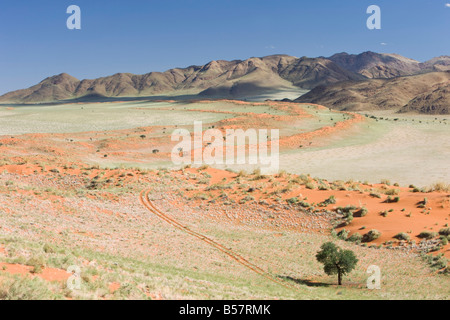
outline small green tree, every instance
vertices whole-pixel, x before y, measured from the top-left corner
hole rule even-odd
[[[338,284],[342,286],[342,276],[351,272],[355,267],[358,261],[354,253],[350,250],[344,250],[338,247],[332,242],[328,242],[321,245],[321,250],[317,253],[316,258],[320,263],[324,264],[324,272],[329,275],[338,274]]]

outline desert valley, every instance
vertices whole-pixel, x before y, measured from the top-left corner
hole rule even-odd
[[[442,56],[421,63],[396,54],[365,52],[360,54],[339,53],[331,56],[314,58],[279,55],[230,61],[218,60],[202,65],[140,75],[121,73],[103,78],[79,80],[65,73],[49,77],[29,88],[0,95],[0,299],[393,299],[449,299],[450,220],[450,56]],[[193,130],[195,121],[201,121],[205,130],[213,128],[225,134],[227,129],[279,129],[279,171],[266,175],[258,164],[174,164],[171,157],[175,144],[170,135],[177,129]],[[315,255],[327,240],[354,251],[359,261],[354,271],[344,277],[343,286],[337,285],[335,277],[325,274]],[[377,265],[382,273],[381,289],[367,289],[368,267]],[[68,284],[75,271],[80,287],[74,291]],[[209,146],[204,141],[199,148],[203,150]]]

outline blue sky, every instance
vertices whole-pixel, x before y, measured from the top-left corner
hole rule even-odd
[[[318,0],[314,1],[284,0],[271,1],[263,0],[107,0],[50,0],[28,1],[17,0],[0,2],[0,94],[33,85],[48,76],[65,72],[80,79],[95,78],[121,72],[141,74],[153,71],[163,71],[173,67],[183,67],[220,59],[243,59],[281,53],[297,56],[328,56],[338,52],[359,53],[365,51],[396,53],[421,61],[440,55],[450,55],[450,4],[450,0]],[[381,8],[381,30],[369,30],[366,26],[366,9],[373,3]],[[67,7],[73,4],[81,8],[82,30],[67,30]]]

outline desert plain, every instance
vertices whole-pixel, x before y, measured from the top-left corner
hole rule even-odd
[[[249,101],[222,99],[168,100],[115,98],[104,101],[1,105],[0,110],[0,298],[51,299],[450,299],[450,288],[446,261],[449,257],[450,179],[450,116],[383,111],[338,111],[317,104],[280,101]],[[192,129],[194,121],[202,121],[205,129],[250,128],[280,129],[280,171],[266,176],[256,165],[173,165],[170,155],[175,142],[171,141],[171,133],[178,128]],[[326,275],[314,257],[323,242],[332,241],[355,252],[359,260],[357,268],[344,278],[344,286],[337,286],[335,277]],[[378,265],[382,273],[381,289],[369,290],[366,285],[369,265]],[[68,285],[74,265],[80,270],[81,287],[73,290]]]

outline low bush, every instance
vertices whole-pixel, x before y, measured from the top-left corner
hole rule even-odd
[[[442,253],[439,254],[435,256],[431,255],[433,254],[423,256],[424,260],[429,264],[431,268],[436,270],[443,269],[447,267],[448,260],[444,257]]]
[[[308,189],[312,189],[312,190],[316,188],[315,184],[311,182],[309,182],[305,184],[305,187]]]
[[[406,241],[410,240],[410,236],[406,233],[404,232],[400,232],[402,233],[399,233],[393,237],[399,240],[406,240]]]
[[[323,207],[327,206],[331,204],[335,204],[336,203],[336,199],[335,199],[334,195],[331,195],[329,198],[318,204],[319,207]]]
[[[425,197],[423,201],[421,201],[417,204],[418,206],[418,208],[425,208],[426,204],[427,206],[428,201],[429,200]]]
[[[358,243],[360,243],[362,240],[363,236],[360,234],[356,232],[357,233],[353,233],[349,238],[348,236],[347,241]]]
[[[443,228],[439,230],[439,234],[443,236],[449,236],[450,234],[450,228]]]
[[[300,200],[296,197],[292,197],[294,198],[290,198],[286,200],[287,203],[292,204],[297,204],[299,201]]]
[[[385,191],[385,194],[388,195],[397,195],[401,192],[400,191],[399,189],[389,189]]]
[[[0,284],[0,300],[44,300],[55,299],[54,295],[48,288],[44,281],[38,277],[31,279],[27,277],[21,277],[17,276],[12,279],[3,280]]]
[[[434,238],[439,234],[436,232],[427,231],[423,231],[417,236],[420,238],[429,240],[430,239]]]
[[[344,229],[343,229],[337,233],[337,237],[340,239],[345,240],[347,240],[349,232],[348,230]]]
[[[363,217],[367,215],[368,211],[368,209],[364,207],[362,207],[356,212],[355,213],[356,215],[360,217]]]
[[[365,234],[364,234],[362,238],[362,242],[369,242],[375,240],[380,237],[382,233],[375,229],[373,229],[371,230]]]
[[[32,267],[34,268],[30,271],[33,273],[41,273],[45,265],[44,259],[41,257],[33,257],[29,259],[28,260],[26,263],[28,265]]]
[[[395,203],[399,202],[400,198],[398,196],[393,198],[390,196],[389,195],[385,201],[385,203]]]

